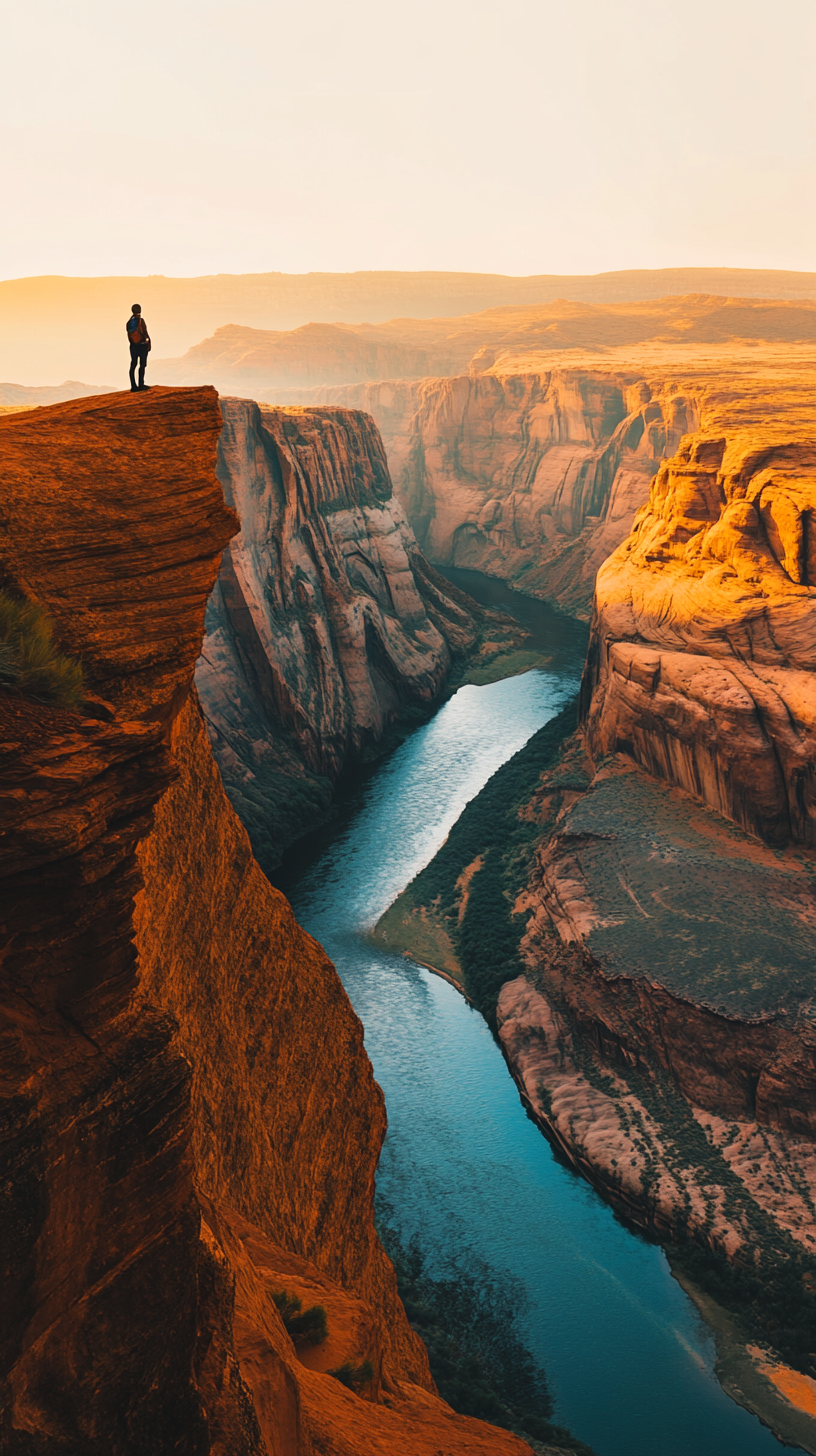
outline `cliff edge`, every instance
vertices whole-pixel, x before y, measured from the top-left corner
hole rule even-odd
[[[89,692],[80,714],[1,691],[3,827],[0,843],[3,886],[0,1069],[3,1104],[3,1326],[0,1443],[9,1456],[219,1452],[222,1456],[419,1451],[529,1452],[517,1438],[455,1414],[432,1392],[424,1349],[409,1328],[372,1222],[373,1178],[386,1120],[356,1019],[331,964],[261,874],[219,782],[191,687],[207,602],[223,547],[238,529],[213,470],[221,419],[216,392],[206,388],[78,401],[0,419],[5,488],[0,524],[0,569],[4,588],[47,609],[63,649],[81,660]],[[292,1342],[274,1298],[283,1289],[327,1310],[328,1339],[310,1352]],[[327,1372],[344,1364],[364,1372],[356,1394]]]

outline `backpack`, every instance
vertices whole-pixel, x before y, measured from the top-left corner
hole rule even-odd
[[[128,336],[131,344],[136,345],[146,342],[147,336],[147,331],[145,322],[141,317],[135,318],[135,327],[131,328],[129,323],[128,328]]]

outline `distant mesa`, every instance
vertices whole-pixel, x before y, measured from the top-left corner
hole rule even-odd
[[[0,383],[0,408],[29,407],[67,402],[77,398],[113,392],[116,387],[111,385],[92,385],[73,380],[66,380],[63,384],[52,386],[27,386],[11,383]]]
[[[312,322],[378,325],[388,320],[461,317],[494,308],[542,306],[560,299],[596,306],[695,294],[748,299],[816,300],[816,272],[721,268],[630,270],[592,275],[537,275],[519,278],[495,274],[439,272],[387,272],[221,275],[197,278],[133,277],[83,278],[45,277],[0,281],[0,377],[42,380],[72,376],[126,380],[126,362],[123,358],[124,326],[131,300],[138,297],[149,324],[157,356],[176,357],[223,326],[236,325],[275,331],[295,330]]]
[[[816,341],[816,302],[692,294],[636,302],[588,303],[560,299],[544,304],[509,305],[454,317],[392,319],[383,323],[309,323],[289,331],[263,330],[233,323],[222,327],[177,359],[163,359],[156,362],[164,382],[189,385],[212,383],[223,393],[251,391],[269,403],[314,403],[319,401],[300,392],[317,387],[392,380],[450,376],[510,367],[516,371],[542,352],[580,351],[604,354],[611,349],[647,344],[724,346],[738,340],[785,344]]]

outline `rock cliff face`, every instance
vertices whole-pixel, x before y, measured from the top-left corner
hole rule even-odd
[[[383,435],[395,488],[424,553],[436,564],[470,567],[504,579],[525,592],[554,601],[572,614],[589,620],[596,572],[630,531],[635,512],[646,502],[653,473],[678,449],[682,436],[705,424],[726,398],[758,378],[783,380],[793,364],[804,372],[813,367],[813,349],[806,346],[742,345],[679,346],[662,344],[565,353],[519,350],[473,360],[470,373],[452,378],[389,382],[315,391],[315,400],[359,407],[372,413]]]
[[[816,499],[816,445],[808,380],[784,376],[745,384],[739,404],[725,394],[709,401],[704,429],[685,440],[680,450],[662,464],[631,535],[599,572],[587,682],[589,746],[596,756],[621,747],[652,773],[687,790],[770,843],[816,843],[815,771],[816,767],[816,547],[811,525]]]
[[[799,1267],[812,1284],[816,1231],[816,1029],[813,968],[816,956],[812,786],[816,757],[812,671],[816,639],[816,576],[808,554],[816,456],[808,367],[720,361],[695,377],[676,370],[671,384],[699,421],[659,468],[630,535],[599,572],[580,730],[554,750],[543,729],[536,787],[520,795],[532,746],[505,767],[465,813],[485,826],[482,840],[452,831],[444,850],[403,895],[402,943],[428,959],[411,937],[418,925],[460,953],[461,965],[445,966],[483,1006],[482,950],[473,961],[468,920],[492,873],[499,1034],[526,1104],[564,1151],[629,1217],[671,1239],[696,1238],[765,1268]],[[502,896],[515,895],[517,866],[529,834],[537,841],[528,880],[512,906],[526,928],[513,974],[512,923],[501,927]],[[794,1355],[810,1370],[807,1344]],[[390,932],[399,904],[380,923]]]
[[[816,750],[812,678],[816,636],[816,591],[807,543],[816,482],[816,448],[806,375],[797,371],[765,375],[758,371],[708,389],[702,425],[662,464],[629,538],[600,570],[583,698],[583,729],[559,768],[546,774],[528,813],[541,818],[543,832],[527,894],[526,980],[504,985],[497,1010],[510,1061],[538,1113],[568,1146],[583,1093],[563,1088],[551,1054],[566,1038],[576,1050],[575,1076],[598,1097],[615,1095],[610,1076],[669,1078],[719,1149],[730,1145],[722,1128],[733,1119],[735,1149],[759,1135],[781,1137],[776,1164],[792,1187],[779,1199],[782,1214],[796,1203],[796,1167],[811,1165],[795,1139],[816,1140],[816,1024],[812,1005],[816,915],[812,860]],[[615,1192],[675,1230],[686,1216],[683,1194],[656,1186],[647,1166],[629,1177],[614,1118],[610,1137],[574,1135],[572,1151]],[[816,1248],[812,1186],[798,1217],[796,1237]],[[735,1248],[747,1234],[717,1230],[701,1211],[701,1235]],[[773,1202],[776,1185],[771,1175],[751,1196]],[[564,796],[570,763],[580,779]]]
[[[684,433],[696,425],[696,400],[659,380],[655,387],[632,371],[608,374],[591,366],[581,370],[558,367],[544,373],[484,374],[363,386],[342,392],[345,399],[371,411],[382,432],[397,493],[425,554],[437,565],[467,567],[506,579],[518,589],[557,602],[576,615],[588,618],[596,569],[629,531],[634,513],[648,495],[649,482],[665,449],[674,449]]]
[[[372,419],[360,412],[336,409],[269,409],[248,401],[225,400],[218,469],[228,499],[242,520],[241,532],[224,553],[219,582],[207,611],[207,633],[196,679],[215,754],[229,795],[250,833],[256,854],[267,869],[277,864],[286,845],[325,815],[334,785],[346,765],[373,751],[390,724],[424,715],[441,693],[452,666],[482,647],[489,656],[509,627],[442,580],[422,557],[399,502],[394,499],[381,439]]]
[[[0,693],[3,891],[0,1050],[3,1261],[0,1445],[9,1456],[218,1452],[222,1456],[351,1456],[358,1452],[527,1452],[524,1442],[452,1413],[432,1392],[424,1350],[410,1331],[373,1229],[370,1201],[385,1116],[356,1019],[332,967],[258,869],[218,780],[190,686],[221,548],[238,528],[213,471],[221,417],[212,389],[77,401],[1,420],[5,496],[0,517],[0,565],[4,587],[38,601],[49,611],[64,649],[81,657],[90,689],[85,717]],[[330,1340],[311,1357],[295,1349],[271,1297],[283,1287],[327,1308]],[[371,1360],[372,1377],[361,1398],[324,1372],[346,1361]]]

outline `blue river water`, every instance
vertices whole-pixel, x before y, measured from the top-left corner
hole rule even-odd
[[[714,1375],[714,1342],[692,1303],[672,1277],[662,1250],[627,1230],[593,1189],[560,1162],[525,1112],[497,1045],[483,1020],[447,982],[366,940],[366,933],[413,875],[430,859],[467,803],[497,768],[555,713],[578,684],[585,640],[585,630],[537,604],[537,629],[551,652],[551,665],[486,687],[464,687],[375,769],[349,798],[339,821],[285,887],[301,922],[328,949],[363,1025],[367,1049],[386,1097],[389,1125],[377,1185],[394,1208],[405,1236],[416,1232],[427,1248],[468,1247],[498,1271],[506,1270],[522,1282],[531,1307],[524,1338],[546,1369],[555,1400],[555,1417],[603,1456],[779,1456],[783,1448],[772,1434],[724,1393]],[[508,590],[492,583],[492,601],[510,604]]]

